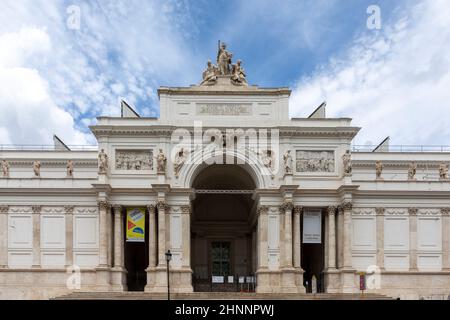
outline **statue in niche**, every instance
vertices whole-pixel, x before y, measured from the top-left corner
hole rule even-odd
[[[439,176],[441,180],[445,180],[448,179],[448,169],[447,165],[443,162],[439,165]]]
[[[345,154],[342,157],[344,169],[344,174],[348,175],[352,173],[352,166],[351,159],[351,155],[349,150],[346,150]]]
[[[208,60],[206,69],[203,73],[202,76],[203,79],[200,85],[212,85],[216,83],[217,81],[217,77],[218,69],[216,66],[212,64],[211,60]]]
[[[9,163],[5,160],[3,158],[1,166],[2,168],[3,177],[9,177]]]
[[[166,171],[167,158],[162,149],[159,149],[159,153],[156,158],[157,162],[157,173],[160,174],[164,174]]]
[[[101,150],[98,156],[98,173],[101,174],[105,174],[107,173],[108,165],[108,157],[103,148]]]
[[[187,153],[185,149],[183,148],[182,148],[176,153],[174,163],[174,174],[177,179],[179,177],[179,173],[187,157]]]
[[[383,178],[381,176],[383,170],[383,166],[381,162],[382,161],[377,160],[375,164],[376,175],[376,179],[378,180]]]
[[[242,63],[242,61],[241,60],[237,60],[237,63],[233,65],[232,69],[232,73],[231,80],[234,85],[247,85],[246,76],[244,70],[241,65]]]
[[[73,173],[74,167],[73,162],[72,160],[68,160],[67,163],[66,167],[67,177],[73,177]]]
[[[221,75],[229,75],[231,71],[230,69],[232,54],[226,50],[226,44],[219,41],[219,45],[217,57],[217,63],[220,76]]]
[[[41,165],[40,161],[35,161],[33,162],[33,166],[34,176],[36,177],[40,177],[40,173]]]
[[[415,177],[417,169],[417,166],[415,162],[411,162],[408,169],[408,180],[416,180]]]
[[[292,174],[293,170],[293,162],[291,154],[291,150],[287,150],[285,154],[283,156],[285,172],[287,174]]]

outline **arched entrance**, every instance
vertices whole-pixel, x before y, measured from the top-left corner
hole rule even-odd
[[[229,291],[254,290],[254,284],[240,283],[239,279],[251,280],[256,270],[256,221],[255,216],[256,208],[251,193],[236,192],[231,190],[254,190],[256,186],[254,181],[248,172],[241,165],[221,164],[213,164],[202,169],[195,178],[192,186],[196,191],[196,196],[192,203],[191,232],[191,261],[193,272],[193,281],[194,291]]]

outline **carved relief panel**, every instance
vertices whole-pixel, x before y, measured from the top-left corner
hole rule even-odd
[[[115,170],[140,171],[146,171],[153,170],[153,150],[135,150],[115,149]]]
[[[296,171],[302,173],[302,172],[309,173],[322,173],[320,172],[330,173],[335,172],[335,160],[334,151],[330,150],[296,150]]]

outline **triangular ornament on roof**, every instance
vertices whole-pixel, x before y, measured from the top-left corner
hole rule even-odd
[[[130,118],[140,118],[140,116],[128,103],[123,100],[121,100],[121,117]]]

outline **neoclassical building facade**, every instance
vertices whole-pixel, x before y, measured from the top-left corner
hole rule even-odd
[[[188,293],[196,291],[255,291],[261,293],[293,293],[318,292],[341,293],[359,292],[360,272],[366,273],[366,291],[400,298],[447,297],[450,293],[450,181],[447,176],[448,152],[393,152],[383,146],[375,150],[353,150],[352,143],[360,128],[351,125],[351,118],[327,118],[323,104],[309,118],[289,118],[289,88],[261,88],[247,84],[241,62],[232,65],[226,46],[221,45],[216,64],[208,63],[201,84],[188,87],[161,87],[158,91],[160,102],[160,118],[142,118],[123,101],[121,117],[97,117],[97,124],[90,127],[99,144],[91,148],[71,148],[58,141],[53,149],[25,148],[0,148],[1,173],[0,181],[0,298],[21,298],[44,299],[78,291],[100,292],[144,291],[150,294],[167,292],[167,250],[171,251],[170,276],[172,292]],[[129,212],[138,207],[145,221],[140,242],[131,241],[126,232],[130,227]]]

